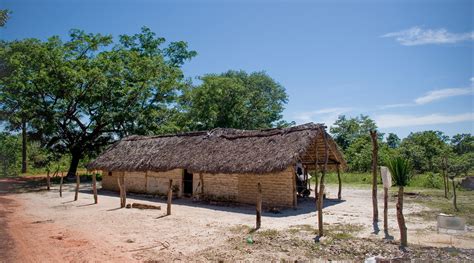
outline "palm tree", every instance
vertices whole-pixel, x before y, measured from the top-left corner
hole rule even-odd
[[[411,177],[411,166],[410,161],[401,157],[396,157],[389,160],[388,161],[387,165],[392,175],[392,180],[395,185],[399,187],[398,199],[396,207],[397,211],[397,219],[400,231],[401,247],[407,247],[407,229],[404,218],[403,213],[403,199],[404,187],[407,186],[409,181]]]

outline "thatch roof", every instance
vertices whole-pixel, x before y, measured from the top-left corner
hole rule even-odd
[[[255,173],[259,174],[285,170],[289,166],[294,164],[299,160],[314,168],[317,155],[319,166],[325,162],[325,149],[324,134],[328,137],[329,166],[340,164],[344,170],[346,164],[334,141],[325,131],[325,127],[320,124],[309,123],[289,128],[258,130],[243,130],[219,128],[209,131],[157,136],[130,136],[114,144],[95,160],[86,166],[90,170],[127,171],[165,171],[178,168],[187,169],[193,172],[222,173]]]

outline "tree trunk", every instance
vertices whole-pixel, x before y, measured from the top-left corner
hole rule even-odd
[[[261,185],[259,182],[257,185],[257,192],[256,209],[256,229],[259,229],[261,226],[261,219],[262,201],[262,192]]]
[[[402,248],[407,246],[407,226],[406,228],[405,220],[403,214],[403,201],[404,187],[400,185],[398,195],[398,201],[396,206],[397,212],[397,219],[400,231],[400,236],[401,244]]]
[[[388,188],[384,187],[384,231],[387,232],[388,230]]]
[[[449,186],[449,182],[447,174],[447,157],[443,157],[443,161],[442,159],[443,165],[443,179],[445,194],[445,198],[448,198]]]
[[[69,169],[67,174],[67,178],[71,180],[75,177],[79,163],[79,162],[82,157],[80,153],[74,152],[72,153],[71,154],[71,161]]]
[[[454,178],[452,179],[453,193],[453,204],[456,211],[460,211],[459,210],[457,206],[457,201],[456,188]]]
[[[22,132],[22,164],[21,173],[27,173],[27,140],[26,125],[26,121],[22,121],[22,128],[21,126]]]
[[[318,199],[319,197],[318,190],[319,176],[319,172],[317,168],[316,167],[315,176],[314,174],[315,180],[315,185],[314,189],[315,195],[316,209],[318,209],[319,204]]]
[[[341,194],[342,190],[342,184],[340,174],[340,166],[341,165],[337,164],[337,173],[339,186],[338,184],[338,200],[341,200],[342,198]]]
[[[167,215],[171,215],[171,210],[172,194],[172,184],[173,180],[171,179],[169,179],[168,197],[167,204]]]
[[[96,174],[94,171],[92,178],[93,183],[93,187],[94,203],[97,204],[98,202],[97,190],[96,181]]]
[[[372,157],[372,190],[373,212],[373,222],[378,222],[378,212],[377,191],[377,163],[378,151],[377,132],[375,131],[370,131],[373,146]]]
[[[78,172],[76,175],[76,183],[75,194],[74,201],[77,201],[78,200],[78,196],[80,184],[80,176]]]

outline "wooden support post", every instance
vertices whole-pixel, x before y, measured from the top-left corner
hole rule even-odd
[[[324,235],[323,226],[323,216],[322,212],[324,205],[324,196],[325,188],[324,179],[326,174],[329,157],[329,148],[327,140],[327,135],[325,131],[326,130],[323,130],[323,134],[325,146],[325,162],[322,171],[322,173],[320,181],[320,185],[318,203],[318,223],[319,237],[321,237]]]
[[[372,190],[373,212],[373,222],[378,222],[378,212],[377,191],[377,177],[378,149],[377,132],[375,131],[370,131],[370,134],[372,142],[373,147],[372,154]]]
[[[76,173],[76,183],[75,194],[74,201],[77,201],[78,199],[78,195],[80,183],[80,178],[79,173]]]
[[[97,190],[96,181],[96,173],[94,172],[92,176],[93,185],[92,186],[93,188],[94,202],[96,205],[98,202]]]
[[[173,180],[171,179],[169,179],[168,197],[167,202],[167,215],[171,215],[171,210],[172,194],[172,184]]]
[[[388,188],[386,187],[384,187],[384,230],[387,234],[388,228]]]
[[[48,168],[46,180],[47,185],[47,189],[49,192],[50,188],[50,172]]]
[[[64,176],[64,172],[61,172],[60,184],[59,191],[60,197],[62,197],[62,189]]]
[[[297,174],[296,176],[296,171],[297,170],[293,169],[293,209],[297,209],[297,191],[296,180]]]
[[[126,190],[124,176],[124,172],[121,172],[118,178],[117,177],[118,183],[118,184],[120,192],[120,207],[123,208],[126,206]]]
[[[342,189],[342,185],[340,173],[340,164],[337,164],[336,166],[337,170],[338,182],[339,183],[338,190],[338,200],[341,200],[342,199],[341,195]]]
[[[261,226],[261,219],[262,201],[262,193],[261,184],[260,181],[257,185],[257,192],[256,209],[256,229],[259,229]]]

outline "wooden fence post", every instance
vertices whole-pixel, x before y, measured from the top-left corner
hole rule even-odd
[[[79,173],[76,173],[76,185],[75,194],[74,201],[77,201],[78,199],[78,195],[80,183],[80,178]]]
[[[327,139],[327,135],[325,130],[323,130],[324,141],[325,145],[325,162],[322,171],[322,173],[320,181],[320,185],[318,203],[318,223],[319,237],[321,237],[324,235],[323,226],[323,215],[324,199],[325,186],[324,181],[327,169],[328,162],[329,158],[329,148]]]
[[[377,171],[378,149],[377,132],[375,131],[370,131],[370,134],[372,142],[373,147],[372,154],[372,190],[373,212],[373,222],[378,222],[378,212],[377,191]]]
[[[46,180],[47,185],[47,189],[49,192],[50,188],[50,172],[48,168]]]
[[[261,226],[261,219],[262,201],[262,193],[261,184],[260,181],[257,185],[257,190],[256,215],[256,229],[259,229]]]
[[[171,179],[169,179],[168,197],[167,202],[167,215],[171,215],[171,210],[172,194],[172,184],[173,180]]]
[[[118,184],[120,192],[120,207],[123,208],[126,206],[126,191],[124,177],[124,172],[121,172],[121,173],[117,179],[118,180]]]
[[[338,200],[341,200],[342,199],[341,195],[342,189],[342,184],[340,174],[340,166],[341,165],[337,164],[337,173],[339,186],[338,187]]]
[[[97,190],[96,181],[96,173],[94,172],[92,176],[93,186],[92,184],[93,188],[94,202],[96,205],[98,202]]]
[[[384,231],[387,232],[388,230],[388,188],[386,187],[384,187]]]
[[[62,171],[61,174],[60,183],[59,192],[61,198],[62,196],[62,191],[63,181],[64,175]]]

